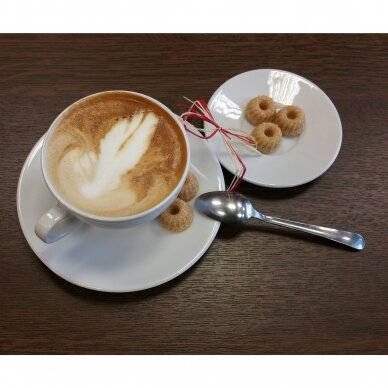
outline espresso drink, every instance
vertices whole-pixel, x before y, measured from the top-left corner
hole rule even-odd
[[[50,139],[47,149],[47,162],[50,177],[58,191],[72,204],[83,211],[97,215],[109,217],[129,216],[145,211],[162,201],[177,185],[181,178],[185,168],[187,156],[185,139],[178,125],[169,114],[160,107],[147,99],[136,95],[122,92],[106,92],[88,98],[77,103],[67,111]]]

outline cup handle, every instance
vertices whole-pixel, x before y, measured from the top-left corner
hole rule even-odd
[[[44,242],[49,244],[55,242],[64,237],[72,231],[78,226],[80,226],[82,222],[75,217],[64,207],[59,203],[53,207],[41,216],[35,227],[35,232],[38,237]]]

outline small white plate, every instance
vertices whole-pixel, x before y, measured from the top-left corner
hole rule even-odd
[[[46,266],[63,279],[85,288],[108,292],[127,292],[147,289],[164,283],[183,273],[201,258],[214,239],[219,228],[219,223],[200,214],[195,210],[194,220],[189,229],[181,233],[172,233],[163,229],[156,220],[126,230],[108,230],[84,225],[58,242],[48,245],[39,240],[34,232],[34,226],[41,215],[56,202],[48,190],[43,179],[40,164],[43,137],[33,148],[24,165],[19,180],[17,195],[17,208],[20,225],[27,241],[35,253]],[[189,134],[191,153],[191,169],[199,180],[199,193],[215,190],[224,190],[224,180],[221,168],[216,158],[206,142]],[[193,200],[190,205],[194,208]]]
[[[312,181],[321,175],[333,164],[341,147],[342,135],[342,126],[337,110],[329,98],[321,89],[305,78],[286,71],[266,69],[261,69],[242,73],[230,79],[217,89],[209,101],[209,107],[217,123],[227,129],[239,129],[249,135],[253,127],[244,117],[244,109],[249,100],[258,95],[268,95],[274,100],[278,108],[287,105],[297,105],[305,111],[306,122],[301,135],[295,138],[283,137],[277,150],[269,155],[258,155],[237,144],[237,149],[247,168],[244,180],[261,186],[281,188],[296,186]],[[234,175],[235,167],[226,150],[221,137],[218,133],[209,141],[222,165]],[[205,122],[205,130],[212,127]]]

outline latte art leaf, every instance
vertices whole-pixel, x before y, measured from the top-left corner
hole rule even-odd
[[[94,198],[116,188],[120,183],[121,176],[134,168],[148,148],[157,125],[158,119],[154,113],[150,112],[148,113],[140,112],[135,114],[132,118],[121,118],[100,141],[100,153],[90,152],[82,154],[74,164],[75,172],[82,175],[82,183],[80,190],[83,195],[88,198]]]

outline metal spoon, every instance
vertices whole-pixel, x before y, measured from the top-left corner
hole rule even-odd
[[[301,231],[322,237],[345,245],[358,250],[362,250],[365,245],[364,239],[360,234],[319,226],[292,221],[266,215],[254,209],[250,200],[240,194],[223,191],[215,191],[202,194],[195,201],[196,208],[201,212],[210,217],[221,222],[234,224],[245,223],[252,217],[268,223]]]

